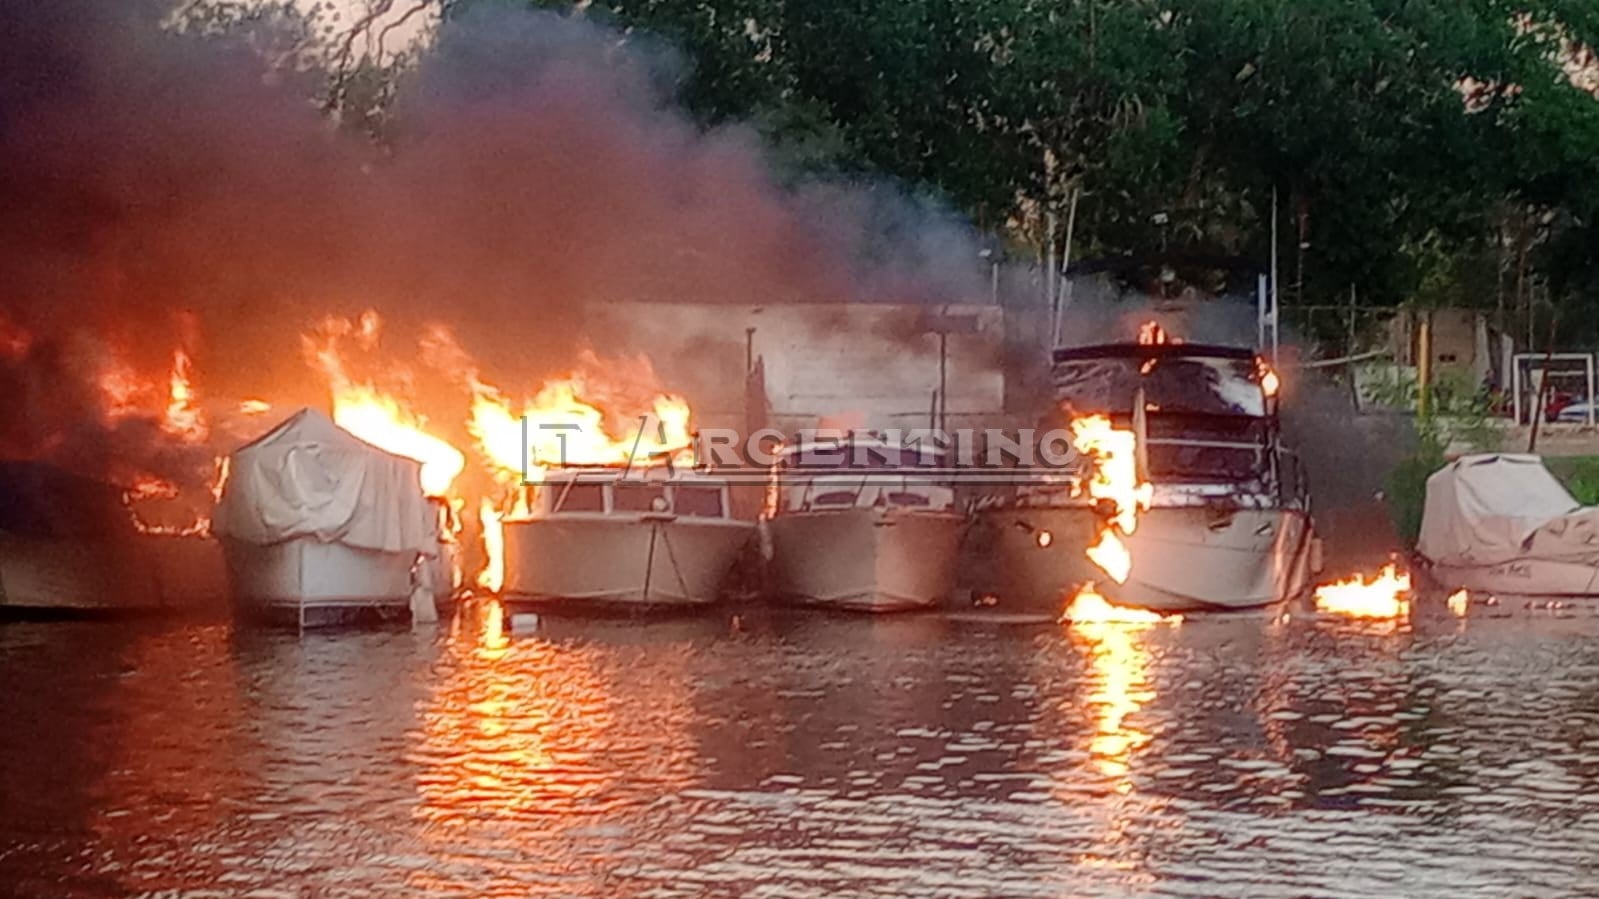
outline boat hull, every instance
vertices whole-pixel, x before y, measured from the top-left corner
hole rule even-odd
[[[240,617],[305,628],[365,622],[409,620],[415,553],[378,551],[301,538],[263,546],[225,539],[223,543],[231,594]]]
[[[132,542],[71,538],[49,538],[0,533],[0,607],[20,612],[105,613],[134,612],[164,608],[155,569]]]
[[[1294,509],[1224,509],[1202,506],[1157,507],[1140,513],[1136,533],[1124,539],[1134,561],[1126,583],[1117,584],[1087,558],[1086,549],[1097,540],[1101,521],[1088,507],[1028,508],[997,510],[984,516],[997,545],[998,570],[994,592],[1008,605],[1059,609],[1082,584],[1092,582],[1099,593],[1119,604],[1164,612],[1212,609],[1240,609],[1270,605],[1301,594],[1312,585],[1312,534],[1308,516]]]
[[[501,600],[512,607],[549,604],[656,607],[687,607],[711,604],[719,598],[721,587],[755,530],[752,522],[724,519],[635,519],[561,517],[504,523],[505,578]]]
[[[1489,566],[1464,566],[1429,564],[1428,575],[1441,587],[1450,591],[1465,589],[1475,592],[1525,596],[1599,596],[1599,565],[1541,559],[1520,559]]]
[[[949,513],[853,508],[833,511],[784,513],[770,520],[774,588],[781,597],[798,603],[864,611],[895,611],[930,607],[948,598],[955,588],[958,551],[964,528],[962,517]]]

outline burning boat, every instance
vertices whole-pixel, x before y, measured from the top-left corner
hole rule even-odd
[[[1599,596],[1599,508],[1581,506],[1547,470],[1538,456],[1518,454],[1465,455],[1429,477],[1417,552],[1430,564],[1429,574],[1442,588],[1531,596]]]
[[[595,466],[558,468],[542,472],[540,483],[524,489],[531,495],[523,512],[509,515],[502,521],[504,564],[502,601],[512,608],[561,604],[656,608],[698,606],[715,602],[736,561],[754,533],[754,522],[733,517],[728,481],[708,474],[661,466],[624,468]]]
[[[413,592],[418,583],[437,584],[434,559],[444,551],[437,505],[423,495],[420,462],[387,452],[354,436],[314,409],[303,409],[269,432],[231,455],[212,527],[224,546],[231,591],[241,614],[306,627],[374,618],[400,621],[410,617]]]
[[[41,463],[4,462],[0,464],[0,609],[19,612],[122,612],[160,607],[162,603],[156,571],[122,502],[122,492],[114,486],[68,473]]]
[[[1262,606],[1301,594],[1311,586],[1313,538],[1305,480],[1294,456],[1282,447],[1277,410],[1277,376],[1248,348],[1170,342],[1146,333],[1144,341],[1055,350],[1052,371],[1056,402],[1069,423],[1076,458],[1064,467],[1032,476],[1010,499],[982,513],[986,530],[997,542],[998,570],[994,592],[1005,602],[1058,604],[1085,584],[1114,603],[1162,612]]]
[[[783,451],[775,467],[772,504],[764,523],[769,537],[771,568],[775,591],[784,598],[807,604],[867,611],[905,610],[929,607],[947,598],[955,589],[956,559],[967,519],[956,510],[953,487],[940,481],[944,453],[933,448],[900,445],[853,434],[844,440],[802,442]]]

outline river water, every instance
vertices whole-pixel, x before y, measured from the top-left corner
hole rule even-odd
[[[652,621],[502,618],[493,607],[470,607],[440,628],[313,634],[260,633],[213,622],[49,622],[0,624],[0,893],[25,896],[201,895],[682,896],[1556,896],[1599,892],[1599,618],[1497,608],[1457,619],[1438,603],[1397,624],[1293,614],[1191,619],[1178,625],[1065,625],[971,614],[874,618],[734,612]]]

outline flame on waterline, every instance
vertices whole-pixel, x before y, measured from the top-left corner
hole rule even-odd
[[[1097,592],[1095,584],[1091,582],[1082,586],[1067,604],[1061,616],[1061,621],[1076,624],[1103,624],[1108,623],[1142,625],[1164,623],[1180,623],[1183,617],[1178,614],[1165,615],[1151,610],[1128,607],[1113,603]]]
[[[1409,613],[1410,603],[1411,579],[1408,572],[1399,572],[1395,563],[1389,563],[1374,577],[1369,580],[1359,575],[1316,588],[1314,598],[1316,609],[1320,612],[1359,618],[1389,619],[1402,617]]]

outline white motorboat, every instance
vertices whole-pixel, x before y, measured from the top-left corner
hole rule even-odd
[[[230,456],[227,477],[213,517],[213,532],[221,539],[236,607],[243,616],[306,627],[371,620],[409,620],[416,584],[438,582],[433,562],[444,550],[438,506],[425,497],[420,485],[420,464],[362,441],[316,410],[304,409]]]
[[[1116,427],[1135,432],[1140,469],[1151,486],[1149,506],[1137,514],[1136,529],[1121,539],[1132,559],[1125,581],[1119,582],[1087,557],[1107,519],[1083,486],[1092,464],[1082,457],[1064,469],[1039,473],[1010,499],[982,512],[982,522],[998,559],[991,593],[1008,605],[1059,607],[1087,582],[1112,602],[1163,612],[1202,609],[1238,609],[1271,604],[1301,594],[1312,585],[1313,534],[1304,479],[1295,458],[1281,447],[1274,389],[1262,385],[1269,372],[1251,349],[1209,345],[1124,343],[1056,350],[1053,371],[1057,402],[1077,415],[1105,413]]]
[[[804,442],[783,451],[775,468],[775,501],[765,520],[773,582],[778,595],[801,603],[867,611],[906,610],[931,606],[947,598],[955,588],[957,554],[967,519],[955,509],[954,489],[940,480],[943,456],[939,450],[898,445],[871,437],[854,435],[842,440]]]
[[[554,604],[647,607],[700,606],[716,601],[738,558],[755,532],[755,522],[732,517],[728,482],[715,476],[666,468],[573,468],[549,470],[532,490],[526,514],[509,516],[503,521],[505,574],[501,600],[511,607]]]
[[[1483,454],[1461,457],[1428,478],[1423,518],[1417,549],[1429,566],[1429,576],[1445,589],[1532,596],[1599,596],[1599,508],[1581,506],[1544,466],[1539,456],[1520,454]]]

